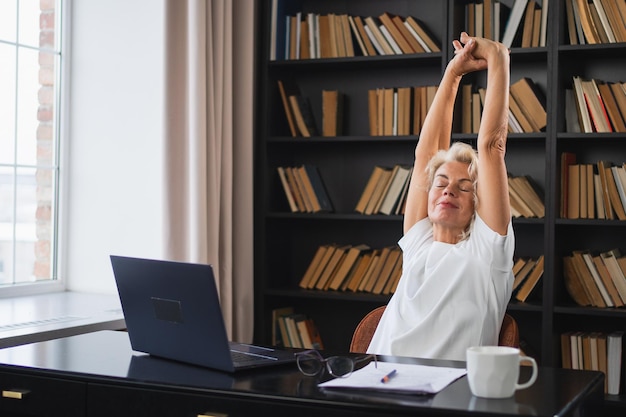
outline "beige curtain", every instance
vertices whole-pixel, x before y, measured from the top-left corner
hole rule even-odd
[[[230,339],[245,342],[252,341],[253,305],[253,203],[252,177],[254,16],[255,0],[166,0],[165,46],[166,52],[165,90],[166,94],[164,119],[166,136],[165,145],[165,254],[168,259],[213,264],[227,329]]]

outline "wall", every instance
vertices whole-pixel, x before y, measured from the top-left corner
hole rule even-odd
[[[163,0],[74,0],[71,5],[71,91],[69,103],[69,121],[70,145],[64,152],[68,179],[65,185],[68,192],[64,197],[66,213],[64,234],[67,244],[62,264],[61,278],[65,279],[69,290],[103,293],[116,293],[108,255],[113,254],[160,258],[162,225],[162,162],[163,54],[164,9]]]

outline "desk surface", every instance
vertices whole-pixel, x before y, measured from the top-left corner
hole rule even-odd
[[[126,333],[107,330],[38,343],[0,349],[0,372],[13,372],[133,387],[169,389],[197,394],[221,394],[226,397],[288,403],[301,406],[321,406],[350,411],[366,411],[370,413],[428,415],[444,412],[448,415],[465,415],[469,412],[496,413],[500,415],[523,415],[546,416],[583,415],[578,408],[585,404],[597,408],[603,400],[604,375],[598,372],[540,367],[538,379],[532,387],[517,392],[513,398],[501,400],[486,400],[471,395],[466,377],[462,377],[437,394],[428,396],[376,394],[330,394],[317,388],[318,378],[302,376],[294,364],[248,371],[244,373],[229,374],[152,357],[132,350]],[[383,360],[445,366],[464,366],[464,362],[437,361],[402,358],[382,357]],[[529,369],[522,367],[522,379],[527,377]]]

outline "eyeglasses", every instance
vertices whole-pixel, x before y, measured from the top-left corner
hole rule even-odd
[[[372,354],[365,356],[352,358],[350,357],[336,356],[325,358],[316,350],[308,350],[295,353],[297,365],[300,371],[307,376],[314,376],[320,373],[324,368],[324,363],[330,375],[334,377],[343,378],[348,377],[354,370],[356,364],[363,362],[367,360],[373,359],[377,368],[377,360],[376,355]]]

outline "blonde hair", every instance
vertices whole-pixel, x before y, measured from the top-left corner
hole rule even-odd
[[[459,162],[468,164],[468,174],[473,186],[473,195],[475,211],[466,230],[462,232],[460,238],[463,240],[468,238],[475,219],[475,213],[479,203],[477,193],[478,163],[478,156],[476,151],[468,144],[461,142],[455,142],[446,150],[439,150],[430,160],[426,168],[428,183],[428,191],[432,188],[437,170],[444,164],[448,162]]]

